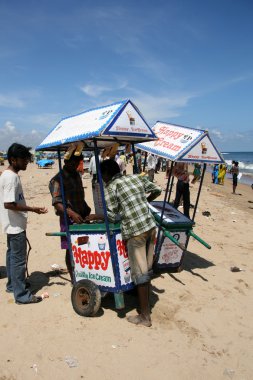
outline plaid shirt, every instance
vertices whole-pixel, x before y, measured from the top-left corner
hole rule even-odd
[[[161,192],[161,188],[151,182],[147,178],[134,175],[121,176],[121,174],[117,174],[105,185],[105,197],[109,221],[114,222],[120,219],[121,221],[121,230],[123,239],[128,239],[134,236],[136,236],[151,229],[156,226],[155,220],[149,208],[146,193],[157,194],[158,197]]]

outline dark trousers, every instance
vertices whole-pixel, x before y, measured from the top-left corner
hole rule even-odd
[[[190,204],[190,198],[189,183],[185,183],[184,181],[178,180],[176,188],[176,195],[174,203],[174,207],[177,209],[180,203],[181,197],[183,197],[183,203],[184,215],[189,218],[190,218],[189,214]]]

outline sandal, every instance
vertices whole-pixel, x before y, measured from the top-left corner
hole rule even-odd
[[[42,297],[41,296],[37,296],[33,295],[29,301],[25,303],[23,303],[16,301],[16,304],[21,305],[30,304],[37,303],[42,301]]]

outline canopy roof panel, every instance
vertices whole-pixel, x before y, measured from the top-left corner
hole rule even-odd
[[[72,143],[80,141],[85,141],[85,145],[86,149],[93,149],[93,139],[96,138],[98,147],[105,147],[112,144],[112,142],[136,142],[149,141],[157,138],[136,106],[129,100],[125,100],[105,106],[89,110],[77,115],[65,118],[59,122],[35,150],[47,150],[66,149]]]
[[[211,140],[207,131],[185,127],[167,123],[158,121],[152,128],[158,138],[158,140],[136,144],[137,148],[142,150],[173,161],[197,162],[204,163],[223,163],[224,160]]]

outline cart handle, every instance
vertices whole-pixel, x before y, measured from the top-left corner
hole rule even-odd
[[[67,232],[48,232],[44,235],[49,236],[65,236],[65,238],[67,234],[65,233]]]
[[[211,246],[202,239],[191,230],[189,230],[188,233],[188,235],[193,237],[194,238],[208,249],[211,249]]]

